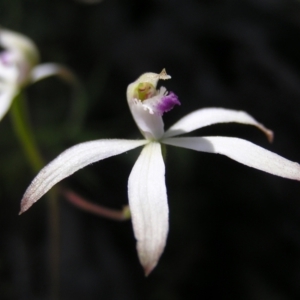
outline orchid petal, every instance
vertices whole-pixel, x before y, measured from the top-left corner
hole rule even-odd
[[[58,64],[52,63],[45,63],[34,67],[31,72],[31,80],[34,84],[36,82],[52,76],[57,76],[67,81],[72,83],[77,81],[77,80],[72,72],[66,67]]]
[[[16,86],[10,85],[6,87],[2,91],[2,87],[0,87],[0,120],[2,120],[2,119],[7,112],[11,105],[14,98],[18,92],[18,88]]]
[[[130,175],[128,185],[128,190],[129,204],[131,212],[134,232],[137,243],[137,249],[140,261],[147,275],[151,272],[156,265],[165,247],[168,230],[168,207],[165,180],[165,167],[161,151],[160,143],[152,142],[145,146],[134,166]]]
[[[55,159],[42,169],[34,179],[26,191],[21,202],[21,209],[20,213],[24,212],[28,209],[48,191],[54,185],[63,179],[69,176],[78,170],[90,164],[109,157],[120,154],[127,151],[143,145],[148,142],[145,140],[125,140],[114,139],[110,140],[99,140],[82,143],[74,146],[68,149],[62,153]]]
[[[300,165],[297,163],[286,159],[274,153],[243,139],[228,137],[186,137],[181,138],[172,138],[164,140],[163,143],[170,145],[186,148],[199,151],[222,154],[245,165],[271,174],[290,179],[300,180]]]
[[[32,40],[25,36],[21,34],[6,29],[0,28],[0,43],[1,47],[18,54],[19,55],[20,55],[32,66],[38,63],[39,59],[39,53],[35,45]]]
[[[13,84],[17,83],[19,72],[18,67],[15,61],[15,56],[11,53],[7,51],[3,51],[1,52],[0,53],[0,83],[4,85],[7,84]]]
[[[163,120],[161,115],[156,114],[152,114],[146,109],[145,108],[139,100],[135,99],[132,99],[128,101],[128,102],[132,115],[139,129],[145,138],[150,140],[155,139],[160,139],[164,132],[164,125]]]
[[[80,127],[85,115],[87,102],[87,97],[86,92],[83,86],[77,76],[68,68],[66,66],[54,63],[44,63],[34,67],[31,71],[30,78],[30,83],[36,83],[40,81],[53,76],[57,76],[66,83],[69,84],[72,89],[72,106],[69,110],[69,115],[66,121],[68,129],[69,135],[75,134]]]
[[[19,89],[17,81],[18,79],[18,72],[19,74],[18,68],[16,64],[13,60],[13,55],[7,51],[2,51],[0,54],[0,121],[7,112],[10,107],[13,100]]]
[[[226,123],[233,122],[251,125],[255,126],[266,134],[269,141],[272,141],[273,133],[261,124],[256,121],[255,119],[245,112],[227,109],[219,108],[207,108],[197,110],[187,115],[181,119],[168,129],[165,133],[164,138],[168,137],[172,137],[178,135],[190,132],[197,129],[207,126],[219,123]]]

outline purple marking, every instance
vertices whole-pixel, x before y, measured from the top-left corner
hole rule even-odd
[[[0,53],[0,60],[4,66],[10,66],[10,65],[12,62],[12,57],[11,53],[10,53],[7,51],[3,51],[1,52]]]
[[[169,111],[176,105],[181,105],[180,101],[178,99],[177,95],[176,95],[172,92],[171,92],[167,95],[163,96],[160,102],[157,106],[157,110],[159,111],[162,116],[164,112],[168,112]]]

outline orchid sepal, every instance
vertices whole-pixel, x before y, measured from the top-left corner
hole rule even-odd
[[[137,242],[137,250],[140,261],[145,271],[147,277],[156,265],[165,247],[168,231],[168,218],[169,214],[165,181],[165,167],[161,151],[160,143],[153,142],[146,145],[142,151],[133,168],[129,177],[128,184],[128,196],[134,232]]]
[[[297,163],[286,159],[281,156],[263,148],[243,139],[231,137],[216,136],[210,137],[187,137],[169,138],[164,140],[163,143],[169,145],[190,149],[198,151],[225,155],[226,156],[244,165],[281,177],[300,181],[300,165]]]
[[[64,151],[55,159],[41,170],[32,182],[26,191],[22,199],[20,214],[24,213],[28,209],[58,182],[84,167],[90,164],[103,159],[120,154],[143,145],[148,142],[144,140],[123,140],[113,139],[111,140],[99,140],[82,143],[74,146]]]

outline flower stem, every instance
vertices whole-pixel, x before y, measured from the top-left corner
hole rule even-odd
[[[23,93],[21,92],[15,97],[10,111],[12,119],[14,131],[23,149],[25,155],[34,173],[39,171],[45,164],[35,141],[32,129],[30,125],[29,118]],[[60,261],[60,242],[59,219],[59,211],[57,191],[54,189],[48,193],[48,212],[50,244],[50,253],[49,264],[51,283],[50,282],[51,299],[55,300],[59,299],[59,277],[60,269],[59,271]]]
[[[72,191],[70,190],[63,190],[62,192],[66,199],[75,206],[81,209],[96,215],[100,216],[117,221],[122,221],[130,219],[130,211],[128,206],[124,206],[122,210],[117,210],[111,209],[92,203],[81,197]]]
[[[43,160],[39,152],[30,127],[28,117],[26,113],[26,109],[25,104],[22,93],[19,93],[15,98],[12,105],[10,110],[12,118],[14,130],[16,135],[20,142],[24,152],[33,171],[37,172],[44,166]]]

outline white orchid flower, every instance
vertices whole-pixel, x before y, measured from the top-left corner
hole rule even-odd
[[[23,35],[0,27],[0,48],[5,49],[0,52],[0,120],[2,119],[10,107],[14,98],[24,86],[31,84],[50,76],[57,75],[63,77],[68,81],[72,75],[68,69],[57,64],[52,63],[42,64],[38,65],[39,61],[39,54],[36,46],[30,39]]]
[[[128,183],[128,195],[134,232],[137,243],[138,256],[147,276],[156,265],[165,247],[168,231],[168,212],[167,194],[165,180],[165,166],[160,144],[171,145],[206,152],[222,154],[248,166],[279,176],[291,179],[300,180],[300,165],[262,148],[248,141],[239,138],[214,136],[210,137],[173,137],[210,125],[221,123],[233,122],[252,125],[263,131],[271,142],[273,133],[245,112],[219,108],[211,108],[196,110],[183,118],[165,132],[162,115],[180,103],[176,95],[162,87],[157,91],[156,86],[159,79],[170,79],[164,69],[160,74],[150,73],[145,73],[127,87],[127,100],[134,120],[145,139],[139,140],[108,139],[85,142],[72,147],[65,151],[41,170],[26,191],[22,200],[20,213],[24,212],[58,182],[84,167],[97,161],[122,153],[140,146],[144,147],[131,172]]]

